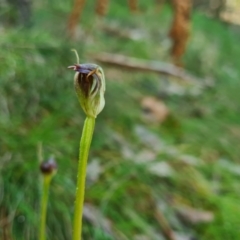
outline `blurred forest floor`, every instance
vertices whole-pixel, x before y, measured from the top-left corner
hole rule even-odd
[[[240,145],[240,105],[240,66],[240,28],[208,17],[202,13],[194,11],[192,17],[192,28],[186,51],[182,60],[185,69],[201,81],[195,82],[188,82],[176,77],[100,64],[104,69],[107,83],[106,98],[106,107],[98,117],[91,150],[87,180],[84,220],[84,239],[104,240],[108,239],[151,240],[165,239],[176,240],[240,240]],[[141,11],[134,14],[130,13],[126,5],[116,1],[110,2],[108,14],[103,18],[96,16],[94,3],[88,0],[77,28],[75,42],[68,39],[66,30],[68,17],[72,6],[71,2],[61,1],[40,2],[33,5],[31,26],[25,28],[15,25],[14,15],[9,17],[8,23],[0,26],[0,43],[1,49],[0,62],[0,240],[28,240],[37,239],[38,219],[41,177],[39,171],[39,161],[54,156],[58,164],[58,172],[51,185],[47,221],[47,239],[56,240],[71,240],[71,228],[75,187],[79,140],[84,119],[84,115],[76,98],[73,86],[73,72],[66,67],[76,62],[74,54],[69,50],[75,48],[80,54],[80,63],[94,61],[96,56],[104,52],[113,53],[141,59],[165,62],[171,62],[170,52],[171,44],[168,34],[172,20],[172,9],[168,6],[158,8],[153,0],[148,1],[139,1]],[[6,12],[2,11],[2,19]]]

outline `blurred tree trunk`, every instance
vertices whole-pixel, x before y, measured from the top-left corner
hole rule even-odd
[[[177,0],[172,0],[172,3],[174,11],[174,18],[171,29],[169,35],[172,40],[173,45],[172,46],[171,53],[173,60],[174,64],[178,66],[182,66],[181,58],[183,55],[185,51],[189,35],[190,27],[192,3],[192,0],[183,0],[185,1]]]
[[[78,23],[79,18],[84,6],[85,0],[75,0],[74,3],[72,10],[72,13],[71,11],[68,23],[68,33],[70,38],[73,39],[75,37],[76,27]]]
[[[137,12],[138,10],[138,0],[128,0],[128,2],[129,8],[131,12]]]
[[[100,16],[105,16],[107,14],[108,8],[109,0],[97,0],[96,7],[96,13]]]

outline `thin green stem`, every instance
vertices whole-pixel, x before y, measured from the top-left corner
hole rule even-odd
[[[76,197],[74,213],[73,226],[73,240],[80,240],[82,239],[81,234],[82,236],[82,218],[84,201],[85,185],[86,171],[87,167],[87,163],[89,152],[90,147],[95,124],[95,118],[91,117],[87,117],[84,124],[82,135],[80,142],[79,154],[79,158],[78,173],[77,180]]]
[[[47,207],[49,191],[49,188],[52,177],[52,175],[44,175],[43,178],[43,185],[41,201],[40,225],[39,232],[39,240],[45,240],[46,238],[46,221]]]

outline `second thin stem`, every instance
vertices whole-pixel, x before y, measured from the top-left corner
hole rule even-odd
[[[49,188],[52,177],[52,175],[44,175],[43,182],[43,187],[41,201],[41,209],[40,222],[40,226],[39,239],[41,240],[45,240],[46,238],[46,224],[47,206],[48,200]]]

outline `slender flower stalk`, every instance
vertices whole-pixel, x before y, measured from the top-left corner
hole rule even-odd
[[[49,191],[49,189],[52,178],[56,172],[57,166],[54,160],[51,157],[51,159],[45,162],[44,162],[40,165],[40,169],[42,173],[43,177],[42,193],[41,200],[41,204],[40,221],[39,236],[39,240],[45,240],[46,238],[46,223],[47,207]]]
[[[79,164],[78,169],[77,184],[76,195],[75,206],[73,224],[73,240],[79,240],[82,232],[82,218],[84,201],[85,189],[85,185],[86,173],[88,156],[91,142],[94,129],[95,122],[95,118],[91,117],[87,117],[84,124],[82,135],[80,142],[79,157]]]
[[[40,224],[40,228],[39,239],[41,240],[45,240],[46,238],[46,218],[47,208],[48,198],[49,188],[51,180],[51,176],[44,176],[43,183],[43,187],[41,201],[41,207]]]
[[[77,180],[76,196],[74,213],[73,224],[73,240],[82,240],[82,220],[84,201],[85,188],[85,184],[87,165],[88,157],[93,134],[94,130],[96,116],[101,112],[104,107],[105,103],[104,97],[105,87],[105,80],[104,73],[101,67],[95,64],[88,63],[84,64],[79,64],[79,58],[76,50],[72,50],[76,53],[77,59],[77,64],[76,64],[67,68],[73,69],[76,73],[74,77],[74,84],[78,99],[81,106],[87,117],[84,123],[82,135],[80,142],[79,155],[79,160]]]

